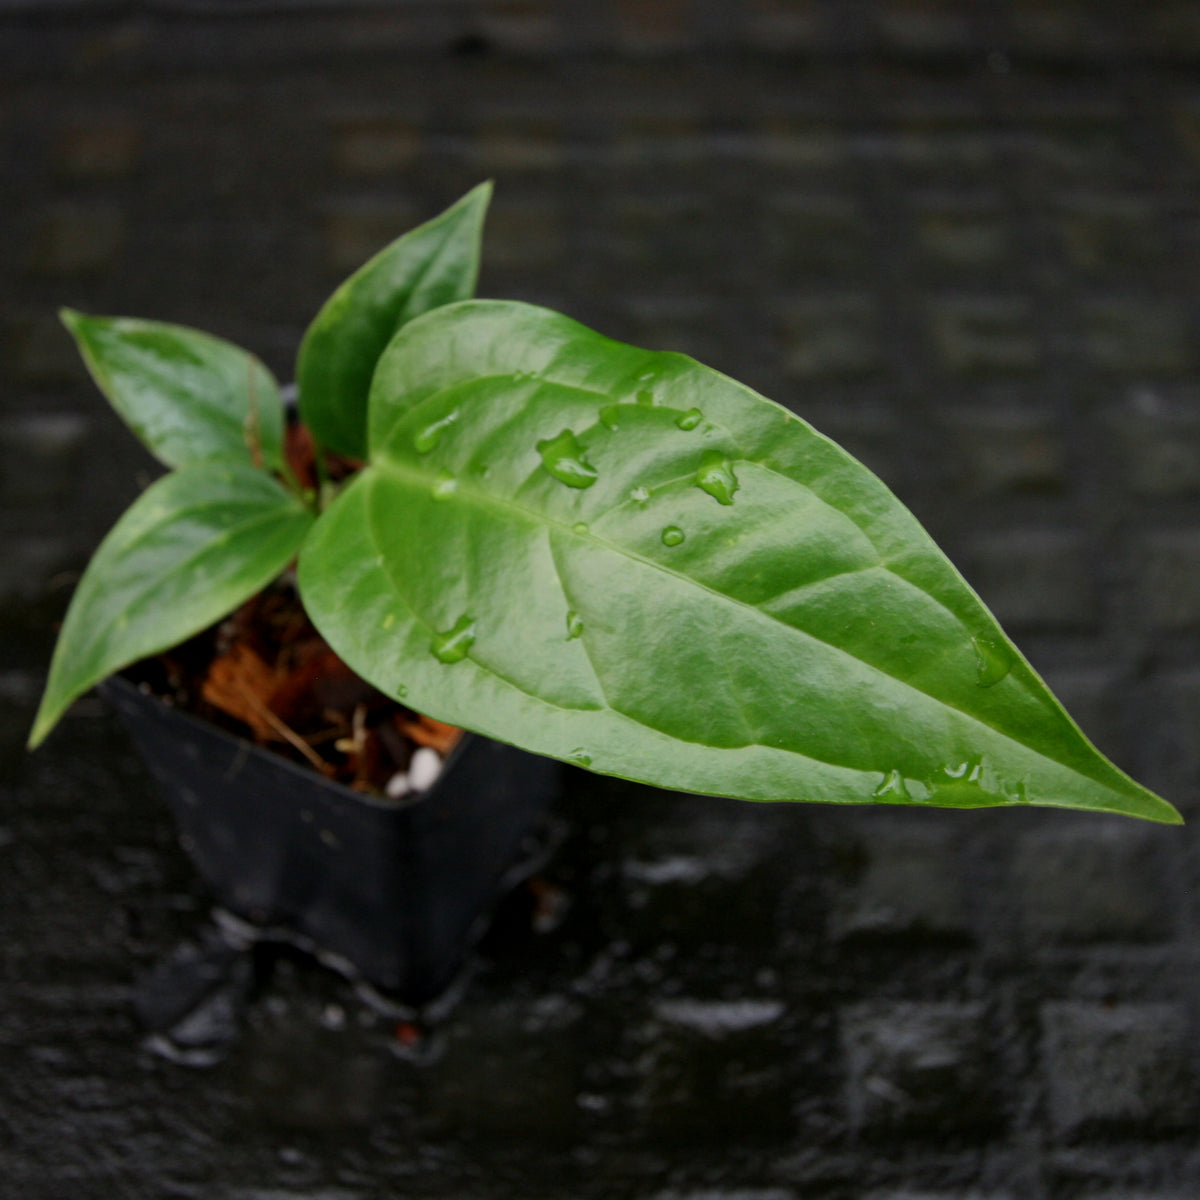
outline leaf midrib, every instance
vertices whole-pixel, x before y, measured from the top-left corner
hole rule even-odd
[[[735,461],[754,465],[791,485],[805,488],[822,504],[850,522],[871,546],[879,558],[878,566],[883,566],[900,581],[911,586],[948,614],[970,637],[971,631],[958,613],[939,597],[891,567],[890,560],[868,528],[853,514],[830,504],[815,487],[795,478],[771,463],[747,454],[739,437],[727,425],[710,421],[712,426],[721,430],[739,452]],[[398,424],[407,420],[416,412],[443,399],[460,388],[471,388],[476,384],[512,379],[512,373],[498,372],[460,380],[426,393],[395,415],[393,423],[381,440],[385,448],[380,455],[371,458],[372,463],[386,461],[386,445],[393,437]],[[635,407],[641,407],[626,397],[614,400],[613,395],[580,384],[546,377],[562,354],[558,354],[532,378],[603,401]],[[724,375],[720,377],[760,401],[772,403],[751,390]],[[520,421],[522,413],[515,413],[496,429],[491,431],[492,435]],[[690,476],[684,475],[674,477],[659,484],[652,491],[680,482]],[[785,409],[779,409],[790,421],[805,424],[803,420]],[[539,467],[518,485],[522,489],[538,476]],[[588,432],[604,425],[598,419],[585,427]],[[819,432],[805,425],[815,437],[824,438]],[[811,582],[818,583],[837,576],[832,575]],[[617,509],[611,508],[605,511],[605,517]],[[671,408],[670,411],[682,413],[682,409]],[[712,370],[696,363],[701,370]],[[617,507],[627,507],[627,501]]]
[[[873,664],[867,662],[851,652],[810,632],[788,624],[778,617],[645,556],[591,532],[577,533],[568,523],[505,498],[476,488],[459,480],[453,493],[438,502],[446,504],[468,499],[483,507],[500,507],[525,518],[533,524],[555,529],[572,536],[590,539],[608,550],[704,591],[718,599],[844,656],[865,669],[902,686],[954,712],[1024,750],[1063,769],[1075,772],[1110,790],[1118,791],[1111,782],[1099,778],[1073,764],[1063,762],[1020,740],[981,717]],[[438,477],[408,462],[391,458],[378,458],[367,468],[391,476],[405,484],[431,490]],[[896,575],[903,582],[918,586]]]

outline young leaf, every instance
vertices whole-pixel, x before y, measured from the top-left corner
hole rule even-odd
[[[339,654],[372,682],[432,715],[594,770],[675,788],[759,800],[904,803],[967,807],[1037,803],[1178,821],[1174,808],[1128,778],[1091,746],[915,519],[876,477],[827,439],[777,405],[682,355],[646,352],[610,341],[557,314],[517,303],[469,302],[434,311],[400,331],[379,364],[371,396],[371,464],[318,522],[300,555],[300,586],[310,613]]]
[[[185,466],[153,483],[129,508],[99,547],[72,598],[53,658],[47,687],[30,737],[31,749],[43,740],[71,702],[108,675],[140,659],[168,649],[218,620],[267,584],[291,561],[311,524],[311,515],[293,495],[264,473],[243,461],[213,461]]]
[[[320,444],[343,455],[360,459],[366,456],[366,411],[371,379],[380,354],[399,327],[427,310],[472,296],[478,275],[482,226],[492,189],[490,182],[479,185],[443,213],[391,243],[342,284],[326,302],[306,332],[300,348],[296,370],[301,415]]]
[[[186,327],[138,319],[90,316],[64,308],[61,318],[75,339],[94,381],[133,431],[160,461],[170,468],[215,457],[240,457],[275,469],[282,461],[283,410],[278,384],[266,367],[255,357],[232,343]]]

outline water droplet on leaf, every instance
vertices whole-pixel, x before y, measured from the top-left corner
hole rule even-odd
[[[613,431],[619,430],[621,416],[620,405],[614,404],[603,407],[600,411],[599,416],[602,423],[609,429]]]
[[[978,784],[982,778],[983,766],[981,757],[975,757],[958,764],[943,766],[942,771],[945,776],[952,780]]]
[[[584,522],[576,522],[572,527],[573,532],[577,534],[585,534],[589,532],[589,526]]]
[[[1017,783],[1015,787],[1011,792],[1005,789],[1005,793],[1010,800],[1019,804],[1027,804],[1031,803],[1027,790],[1026,782],[1022,780]]]
[[[889,799],[895,801],[910,801],[911,797],[906,785],[904,777],[899,769],[893,768],[885,776],[881,783],[874,789],[873,796],[879,799]]]
[[[569,757],[570,761],[581,766],[586,767],[590,765],[592,760],[591,756],[584,751],[583,748],[576,748],[570,752]]]
[[[443,664],[453,664],[465,658],[476,639],[474,618],[464,613],[449,630],[442,632],[435,632],[431,644],[431,652]]]
[[[661,539],[664,544],[670,547],[679,546],[685,539],[685,534],[678,526],[670,525],[663,529]]]
[[[396,619],[395,614],[389,612],[383,619],[381,626],[385,631],[392,628]]]
[[[650,493],[649,489],[643,486],[639,486],[632,489],[630,493],[631,499],[638,503],[645,503],[650,497]]]
[[[447,470],[443,470],[438,473],[431,493],[435,499],[445,499],[454,493],[458,485],[457,479]]]
[[[536,446],[545,468],[551,476],[567,486],[580,489],[592,486],[597,479],[597,470],[585,460],[583,448],[572,430],[565,429],[555,437],[539,441]]]
[[[418,453],[425,454],[431,452],[438,445],[445,430],[458,421],[460,411],[456,409],[425,427],[414,436],[414,447]]]
[[[568,640],[575,639],[582,635],[584,628],[583,622],[579,614],[572,610],[567,612],[567,634]]]
[[[733,473],[731,463],[720,452],[710,451],[705,454],[694,484],[716,499],[723,505],[732,505],[734,493],[738,490],[739,485]]]
[[[977,683],[982,687],[991,687],[1005,678],[1009,673],[1013,664],[1013,658],[1011,653],[1000,639],[977,636],[972,639],[972,644],[977,660]]]
[[[700,424],[703,419],[703,414],[699,408],[692,408],[678,417],[675,424],[682,430],[689,431],[694,429]]]
[[[934,775],[924,786],[928,787],[931,801],[942,806],[969,808],[1006,802],[1015,802],[1016,798],[989,772],[982,757],[977,755],[956,763],[948,763],[939,768]]]

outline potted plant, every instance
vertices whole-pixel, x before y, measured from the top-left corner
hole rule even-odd
[[[1135,782],[1092,747],[982,603],[907,510],[872,473],[792,413],[686,356],[623,346],[543,307],[472,298],[489,185],[481,185],[436,219],[396,241],[336,290],[303,336],[296,367],[299,424],[289,428],[279,385],[251,354],[180,326],[63,313],[99,387],[169,472],[149,487],[106,537],[81,580],[66,617],[30,742],[38,745],[74,698],[118,672],[185,645],[270,588],[293,590],[324,644],[375,690],[420,714],[551,759],[674,789],[753,800],[971,807],[1051,805],[1178,822],[1173,807]],[[270,726],[274,699],[264,692],[257,715]]]

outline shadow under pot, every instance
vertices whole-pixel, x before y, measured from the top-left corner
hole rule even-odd
[[[422,1008],[437,999],[454,983],[497,900],[532,868],[532,844],[559,789],[560,764],[477,735],[463,734],[435,783],[416,800],[397,803],[353,791],[165,703],[121,677],[112,677],[99,689],[117,710],[173,813],[183,846],[222,906],[255,927],[257,937],[305,944],[327,962],[367,981],[401,1004]]]

